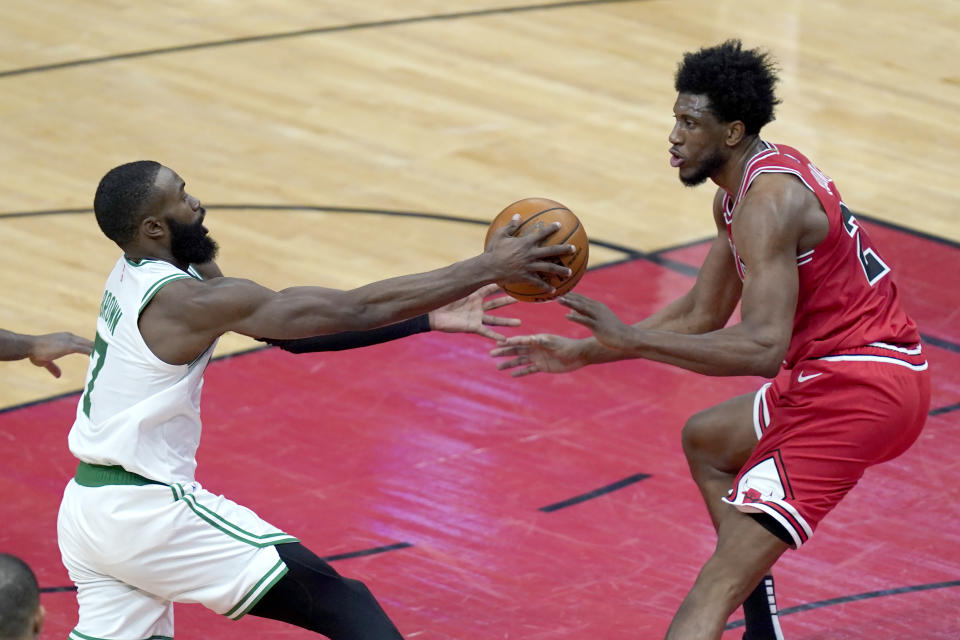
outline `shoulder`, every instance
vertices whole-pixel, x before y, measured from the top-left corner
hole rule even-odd
[[[142,309],[152,302],[156,295],[172,283],[184,280],[195,280],[193,276],[166,261],[148,258],[135,260],[122,256],[108,279],[107,288],[112,289],[122,298],[126,298],[134,302]]]
[[[738,204],[737,218],[759,211],[775,215],[789,215],[801,211],[810,205],[812,197],[815,201],[815,196],[804,184],[800,179],[790,173],[765,173],[755,177],[750,186]]]
[[[176,331],[187,332],[199,331],[204,332],[213,331],[216,336],[230,329],[229,324],[238,318],[246,317],[271,300],[276,293],[249,280],[222,277],[206,281],[193,278],[181,279],[170,282],[157,291],[148,305],[144,306],[142,319],[163,326],[177,327]]]
[[[734,233],[739,247],[747,241],[775,244],[791,245],[795,248],[798,240],[805,230],[806,212],[815,202],[816,198],[797,177],[786,173],[768,173],[757,176],[738,204],[734,227]]]
[[[277,293],[248,279],[225,277],[218,277],[208,280],[199,280],[194,278],[180,279],[170,283],[157,293],[156,300],[163,306],[177,309],[177,313],[194,314],[198,315],[223,312],[228,314],[249,312],[270,299]]]
[[[180,298],[186,300],[203,300],[209,298],[228,298],[232,296],[242,295],[246,291],[252,288],[259,290],[264,288],[249,280],[239,278],[219,277],[207,280],[189,276],[185,278],[179,278],[165,286],[158,295]]]

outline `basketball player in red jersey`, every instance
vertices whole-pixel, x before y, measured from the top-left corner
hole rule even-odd
[[[625,324],[603,304],[574,293],[559,299],[572,310],[566,317],[591,329],[593,337],[581,341],[545,334],[510,338],[492,354],[511,358],[498,365],[516,375],[574,370],[585,365],[641,357],[713,376],[754,375],[775,378],[755,392],[736,397],[691,417],[681,433],[685,455],[718,533],[718,545],[683,601],[667,633],[667,640],[719,640],[728,616],[743,602],[748,640],[782,639],[769,571],[781,554],[807,542],[819,522],[857,482],[867,467],[900,455],[917,439],[929,408],[930,382],[915,323],[903,312],[890,271],[861,225],[845,205],[835,184],[797,149],[761,140],[759,130],[774,118],[776,75],[768,55],[731,41],[685,55],[676,75],[675,125],[669,137],[671,161],[684,185],[695,186],[710,179],[719,186],[712,209],[718,232],[690,292],[636,325]],[[726,326],[739,300],[742,321]]]

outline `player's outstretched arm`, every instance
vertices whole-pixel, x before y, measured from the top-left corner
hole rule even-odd
[[[271,299],[265,300],[247,317],[231,323],[229,330],[257,336],[264,327],[290,332],[328,333],[337,330],[361,330],[379,326],[438,309],[467,296],[488,283],[516,279],[530,284],[545,292],[552,289],[539,275],[547,274],[569,275],[570,269],[546,260],[552,257],[573,253],[575,249],[572,245],[540,246],[540,242],[555,230],[555,225],[549,225],[523,237],[514,237],[518,224],[513,223],[496,234],[483,254],[434,271],[388,279],[347,291],[339,291],[314,287],[296,287],[279,292]],[[460,323],[455,330],[478,329],[479,323]]]
[[[0,330],[0,360],[16,360],[29,358],[34,365],[46,368],[54,377],[60,377],[62,371],[54,361],[59,358],[71,354],[90,354],[93,346],[90,340],[68,332],[62,332],[40,335],[31,335],[19,334],[4,330]]]
[[[600,342],[611,348],[623,351],[630,357],[651,359],[709,375],[757,375],[772,377],[778,372],[791,338],[799,285],[796,258],[802,239],[812,230],[807,221],[811,205],[805,188],[798,182],[794,185],[790,176],[759,176],[738,207],[734,238],[739,254],[748,267],[744,279],[740,322],[717,330],[695,335],[626,325],[604,304],[578,294],[568,294],[559,301],[572,310],[568,318],[589,328]]]
[[[422,314],[466,296],[487,283],[506,280],[527,282],[546,292],[552,288],[538,276],[543,273],[568,275],[570,270],[547,260],[552,257],[573,253],[576,249],[571,245],[540,246],[541,242],[556,229],[553,224],[521,237],[514,237],[518,224],[513,222],[495,235],[483,254],[430,272],[393,278],[346,291],[312,287],[296,287],[276,292],[248,280],[222,278],[204,282],[184,278],[162,287],[140,318],[141,333],[156,355],[168,363],[187,363],[204,351],[221,333],[233,331],[254,337],[289,339],[343,331],[366,330]]]
[[[481,288],[466,297],[429,312],[407,320],[364,331],[351,331],[313,336],[306,338],[286,340],[271,338],[257,338],[259,340],[292,353],[308,353],[345,350],[378,344],[433,330],[454,333],[475,333],[494,340],[503,340],[504,336],[492,330],[488,326],[516,326],[520,324],[519,319],[493,315],[488,312],[516,302],[514,298],[503,296],[488,298],[499,290],[499,286],[491,284]]]

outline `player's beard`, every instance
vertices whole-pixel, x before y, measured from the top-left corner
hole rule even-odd
[[[715,150],[703,160],[692,175],[686,176],[680,175],[680,180],[686,186],[690,187],[697,186],[703,183],[723,166],[725,159],[719,150]]]
[[[216,242],[207,235],[207,230],[203,227],[202,219],[192,224],[182,224],[171,218],[166,219],[171,235],[171,255],[180,265],[201,264],[212,261],[216,256],[219,248]]]

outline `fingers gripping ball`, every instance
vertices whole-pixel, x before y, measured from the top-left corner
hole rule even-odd
[[[492,234],[499,229],[509,224],[514,214],[520,214],[521,223],[516,235],[523,236],[537,228],[538,222],[547,225],[557,221],[561,223],[560,229],[548,236],[541,244],[545,246],[560,244],[574,244],[577,250],[574,254],[544,259],[568,267],[572,271],[571,275],[567,277],[551,274],[543,274],[544,279],[557,289],[553,294],[539,292],[530,284],[519,282],[515,283],[505,282],[497,283],[507,294],[518,300],[532,302],[548,301],[569,291],[577,284],[586,271],[588,260],[588,240],[585,230],[577,217],[563,205],[555,201],[543,198],[526,198],[513,203],[508,206],[495,217],[489,228],[485,239],[484,246],[488,243]]]

